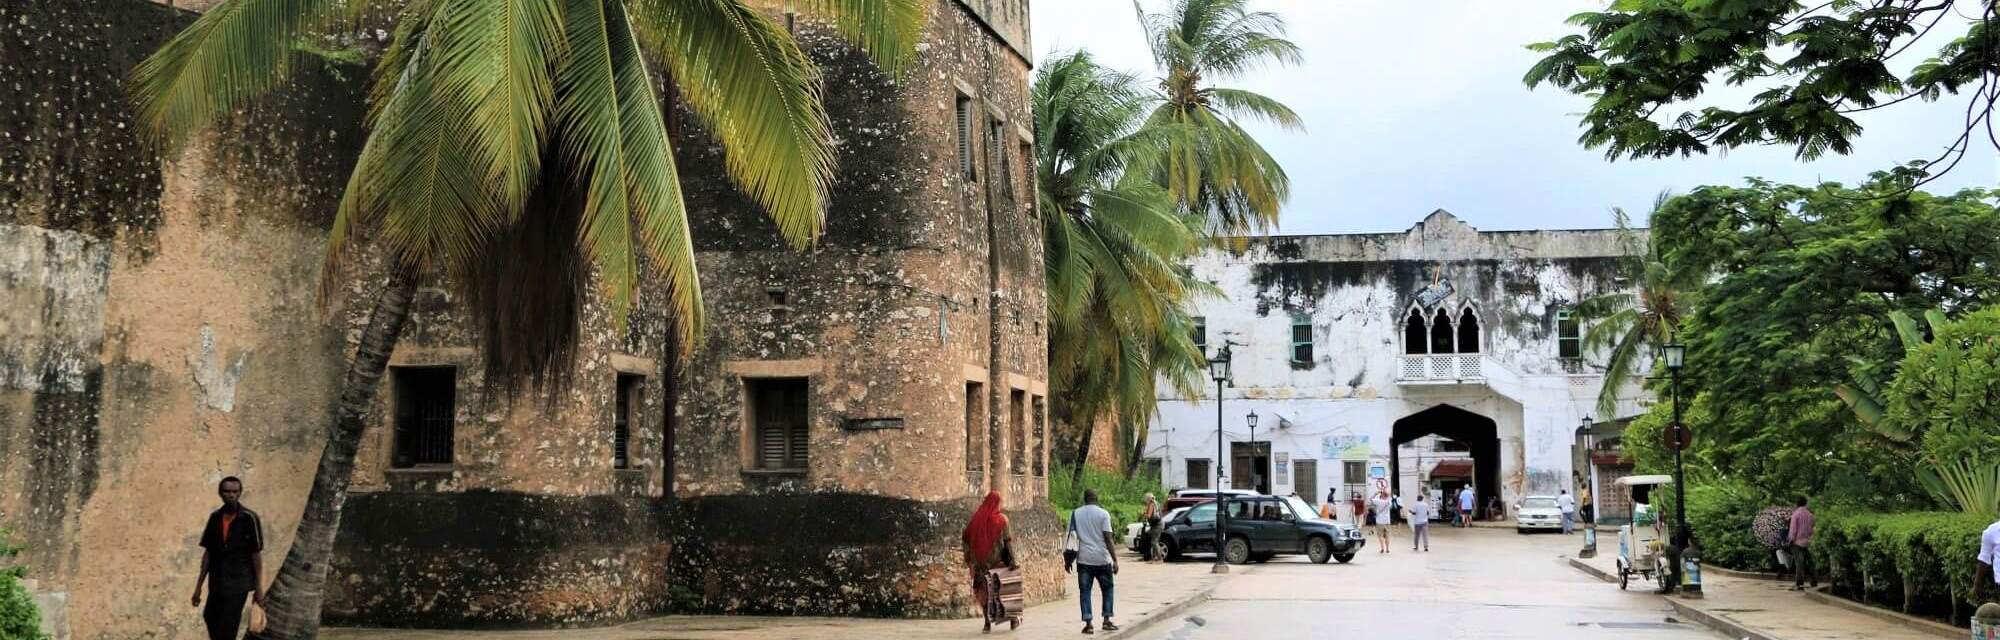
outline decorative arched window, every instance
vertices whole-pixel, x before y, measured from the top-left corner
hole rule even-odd
[[[1457,352],[1462,353],[1480,353],[1480,330],[1479,321],[1471,307],[1466,307],[1461,313],[1457,326]]]
[[[1411,308],[1405,322],[1404,330],[1405,354],[1419,355],[1428,353],[1428,333],[1426,324],[1420,310],[1416,308]]]
[[[1429,330],[1431,341],[1431,352],[1437,354],[1450,354],[1456,352],[1453,345],[1453,328],[1449,313],[1445,309],[1439,308],[1432,317]]]

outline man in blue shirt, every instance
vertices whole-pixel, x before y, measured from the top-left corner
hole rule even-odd
[[[1455,525],[1462,527],[1469,527],[1475,503],[1475,495],[1471,485],[1465,485],[1458,494],[1458,509],[1455,519]]]

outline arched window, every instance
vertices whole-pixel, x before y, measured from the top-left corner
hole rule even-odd
[[[1413,307],[1407,316],[1404,329],[1405,354],[1428,354],[1428,335],[1427,328],[1420,310]]]
[[[1457,326],[1457,350],[1461,353],[1480,353],[1480,328],[1478,319],[1471,308],[1467,306],[1461,314]]]
[[[1456,352],[1453,345],[1453,328],[1449,314],[1445,309],[1439,308],[1431,319],[1430,333],[1431,341],[1431,352],[1437,354],[1450,354]]]

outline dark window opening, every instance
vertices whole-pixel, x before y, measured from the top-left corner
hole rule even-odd
[[[1568,359],[1578,359],[1582,358],[1580,322],[1572,310],[1559,310],[1556,315],[1558,338],[1559,358]]]
[[[1032,398],[1031,404],[1033,427],[1033,449],[1031,453],[1033,472],[1036,477],[1044,477],[1046,472],[1046,399],[1038,395]]]
[[[998,189],[1004,201],[1010,202],[1014,199],[1011,163],[1007,149],[1004,121],[992,117],[988,122],[988,149],[991,156],[989,168],[995,178],[994,187]]]
[[[630,453],[631,427],[642,401],[644,377],[636,374],[619,373],[616,378],[613,441],[613,465],[615,469],[632,469]]]
[[[957,148],[958,161],[961,177],[968,181],[976,180],[972,150],[973,125],[972,118],[972,99],[968,96],[961,94],[957,96],[955,105]]]
[[[1413,308],[1406,319],[1404,331],[1405,349],[1406,354],[1420,355],[1429,353],[1427,326],[1419,310]]]
[[[1310,363],[1314,357],[1311,322],[1308,316],[1293,316],[1291,330],[1291,361],[1296,364]]]
[[[1453,345],[1453,329],[1447,312],[1439,308],[1432,317],[1430,331],[1431,344],[1430,345],[1431,353],[1438,354],[1450,354],[1455,352]]]
[[[964,430],[965,444],[965,470],[969,472],[984,472],[984,463],[981,447],[983,443],[981,439],[984,408],[986,400],[982,383],[974,382],[966,382],[965,388]]]
[[[452,463],[454,448],[455,394],[456,369],[452,367],[396,367],[391,370],[395,394],[394,450],[392,466],[402,468],[430,465],[448,465]]]
[[[758,379],[745,381],[751,412],[750,420],[754,428],[754,465],[756,469],[802,471],[807,468],[808,422],[808,381],[802,379]]]
[[[1196,316],[1192,318],[1193,326],[1191,332],[1192,342],[1197,349],[1205,353],[1207,340],[1207,326],[1205,317]]]
[[[1209,489],[1211,485],[1210,477],[1212,473],[1209,459],[1187,459],[1185,463],[1186,473],[1186,484],[1188,489]]]
[[[1026,410],[1026,393],[1021,390],[1012,390],[1010,394],[1009,415],[1010,440],[1012,452],[1010,468],[1013,474],[1025,474],[1027,471],[1025,414]]]
[[[1478,319],[1469,307],[1462,312],[1459,320],[1457,330],[1457,350],[1461,353],[1480,353],[1480,329]]]

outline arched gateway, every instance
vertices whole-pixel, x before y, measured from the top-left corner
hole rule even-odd
[[[1473,479],[1478,506],[1482,508],[1495,496],[1501,495],[1501,450],[1497,424],[1493,419],[1449,404],[1440,404],[1394,421],[1389,449],[1392,487],[1394,495],[1404,495],[1401,480],[1402,474],[1401,445],[1432,434],[1463,444],[1469,449],[1473,463]]]

